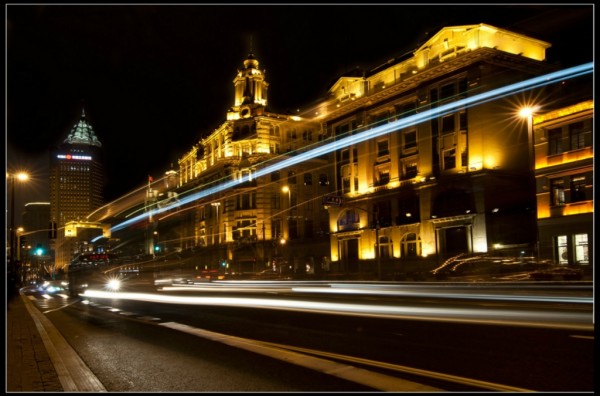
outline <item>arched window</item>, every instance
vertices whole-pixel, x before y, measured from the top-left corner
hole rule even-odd
[[[391,258],[393,255],[393,246],[392,241],[388,236],[382,235],[384,236],[379,236],[379,251],[380,257],[384,259]]]
[[[407,233],[402,237],[401,244],[401,251],[402,257],[415,257],[421,255],[421,240],[416,233]]]
[[[353,229],[360,229],[360,220],[359,216],[357,212],[353,210],[344,211],[338,219],[338,230],[341,231]]]

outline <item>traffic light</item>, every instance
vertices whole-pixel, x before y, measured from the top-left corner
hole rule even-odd
[[[36,256],[40,256],[44,255],[45,251],[41,244],[37,244],[36,248],[34,252],[34,253]]]

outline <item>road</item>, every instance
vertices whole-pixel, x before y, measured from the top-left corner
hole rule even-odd
[[[152,293],[142,289],[78,299],[57,297],[43,299],[38,305],[65,336],[107,388],[116,391],[271,391],[295,391],[410,390],[439,389],[457,391],[483,390],[588,391],[594,390],[593,323],[591,289],[576,287],[494,287],[411,285],[377,285],[244,282],[223,283],[165,286]],[[346,373],[336,376],[325,373]]]

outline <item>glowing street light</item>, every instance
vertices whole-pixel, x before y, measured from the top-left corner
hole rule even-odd
[[[24,172],[19,172],[17,173],[7,173],[7,178],[11,179],[10,180],[11,190],[11,210],[10,233],[10,266],[11,276],[16,276],[15,272],[16,271],[15,254],[16,248],[15,241],[16,237],[15,220],[15,180],[18,180],[20,182],[25,182],[29,179],[29,175]],[[16,277],[14,278],[16,281]]]
[[[518,114],[520,117],[526,119],[527,123],[528,143],[530,151],[529,152],[529,165],[531,170],[534,171],[535,157],[533,133],[533,117],[534,113],[538,110],[538,106],[525,106],[519,109]]]
[[[287,193],[288,195],[288,208],[292,207],[291,206],[291,190],[289,186],[286,185],[282,187],[282,192]]]
[[[535,172],[535,154],[533,121],[534,113],[540,109],[536,106],[525,106],[519,109],[518,114],[521,118],[525,118],[527,122],[528,144],[528,153],[529,161],[528,161],[531,180],[530,181],[532,192],[532,200],[535,224],[536,238],[536,248],[535,246],[536,253],[540,251],[538,250],[539,238],[537,220],[537,197],[536,199],[537,192]]]

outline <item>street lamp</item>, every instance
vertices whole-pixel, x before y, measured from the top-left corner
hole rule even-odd
[[[21,182],[25,182],[29,179],[29,175],[24,172],[19,172],[17,173],[7,173],[7,178],[11,179],[10,180],[11,188],[11,211],[10,234],[10,268],[11,276],[14,277],[16,272],[15,253],[16,248],[15,243],[16,232],[15,225],[15,179]]]
[[[287,185],[286,185],[282,187],[282,192],[287,193],[288,197],[288,217],[287,215],[288,221],[288,239],[289,237],[289,231],[290,233],[289,227],[291,219],[291,214],[292,216],[291,209],[291,188]]]
[[[534,113],[539,109],[535,106],[525,106],[520,109],[518,113],[520,117],[525,118],[527,122],[528,144],[529,152],[528,150],[529,160],[529,166],[531,171],[534,172],[535,157],[533,133],[533,117]]]
[[[219,215],[219,210],[220,202],[212,202],[211,204],[216,210],[216,227],[217,231],[216,234],[217,240],[217,244],[220,244],[220,234]]]
[[[282,187],[282,192],[287,193],[288,195],[288,209],[291,209],[291,190],[289,186],[286,185]]]
[[[534,226],[536,234],[536,245],[535,247],[536,253],[539,253],[538,249],[539,239],[537,220],[537,190],[535,172],[535,155],[534,136],[533,119],[534,113],[540,109],[536,106],[525,106],[519,109],[518,115],[522,118],[525,118],[527,122],[528,144],[528,164],[530,173],[531,195],[535,222]]]

